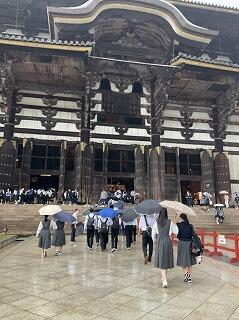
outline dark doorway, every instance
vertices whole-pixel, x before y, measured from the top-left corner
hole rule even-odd
[[[36,189],[42,188],[45,189],[54,188],[57,190],[58,190],[59,182],[59,176],[53,175],[33,175],[31,178],[30,187]]]
[[[116,177],[108,177],[107,182],[107,184],[114,185],[118,185],[116,184],[123,185],[124,185],[126,190],[129,192],[133,190],[134,190],[134,179],[132,178]]]
[[[182,201],[185,205],[186,204],[186,200],[185,196],[187,191],[189,191],[192,195],[193,196],[197,193],[201,191],[201,181],[192,181],[185,180],[181,181],[181,189]]]

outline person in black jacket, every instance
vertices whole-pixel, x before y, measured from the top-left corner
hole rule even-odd
[[[196,258],[192,253],[192,239],[194,234],[194,230],[192,225],[190,224],[186,214],[182,213],[180,217],[182,221],[179,223],[177,223],[178,229],[178,236],[177,234],[178,242],[177,264],[177,265],[183,268],[184,272],[184,282],[186,282],[191,283],[192,265],[196,265]]]

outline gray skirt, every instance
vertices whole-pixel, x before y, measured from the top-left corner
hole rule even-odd
[[[39,235],[39,239],[38,246],[39,247],[43,249],[47,249],[51,248],[51,237],[50,230],[48,229],[42,229]]]
[[[174,268],[173,248],[171,239],[168,237],[159,237],[157,241],[155,252],[155,261],[154,265],[156,268],[165,269],[170,269]]]
[[[195,256],[191,253],[191,241],[185,241],[179,240],[178,243],[177,262],[177,266],[183,267],[184,268],[189,267],[196,264],[196,260]]]
[[[53,235],[52,241],[52,245],[56,247],[62,246],[66,244],[66,241],[64,229],[57,229]]]

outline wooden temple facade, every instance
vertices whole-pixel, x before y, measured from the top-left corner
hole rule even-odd
[[[185,0],[90,0],[86,1],[76,0],[42,1],[24,0],[17,6],[18,1],[13,0],[10,4],[0,0],[0,188],[17,187],[57,187],[60,196],[65,189],[78,189],[80,202],[97,199],[101,190],[108,183],[122,182],[130,189],[134,189],[146,198],[165,199],[180,199],[188,188],[193,192],[208,191],[216,197],[221,189],[232,193],[239,190],[239,33],[239,8],[214,6]]]

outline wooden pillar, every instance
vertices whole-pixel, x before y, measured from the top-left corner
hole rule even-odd
[[[230,195],[231,191],[230,173],[229,164],[229,160],[227,156],[227,153],[223,152],[225,153],[218,153],[214,154],[214,168],[215,184],[215,188],[216,200],[218,201],[222,201],[222,197],[219,195],[220,191],[227,191]]]
[[[144,146],[138,146],[135,150],[135,191],[139,193],[141,197],[144,197],[145,193],[145,177],[144,158]]]
[[[61,201],[64,193],[65,183],[65,165],[66,157],[67,141],[65,141],[61,143],[60,152],[60,161],[59,178],[58,196],[58,200]]]
[[[12,188],[14,183],[14,177],[16,161],[16,143],[15,141],[11,141],[4,139],[0,139],[0,187],[4,189],[8,188]]]
[[[223,140],[225,137],[225,126],[223,116],[220,112],[218,107],[214,107],[212,111],[213,123],[213,130],[215,146],[215,151],[218,152],[223,152]]]
[[[212,200],[214,204],[215,202],[215,187],[214,172],[213,155],[212,150],[205,150],[200,153],[201,161],[202,180],[201,181],[201,190],[204,192],[209,192],[212,196]]]
[[[31,163],[32,155],[33,145],[32,141],[25,139],[23,141],[23,145],[22,164],[20,180],[20,187],[25,189],[25,190],[29,189],[30,184],[31,170]]]
[[[161,200],[162,196],[161,181],[161,149],[162,148],[159,147],[155,148],[151,148],[149,151],[149,195],[150,199],[159,200]]]
[[[174,199],[181,202],[182,202],[182,196],[181,185],[181,181],[180,164],[180,156],[179,158],[180,153],[180,149],[178,147],[176,150],[176,171],[177,187],[177,199]]]
[[[14,133],[15,112],[16,102],[16,97],[15,82],[13,74],[9,65],[0,65],[0,81],[2,89],[1,96],[2,94],[3,105],[5,113],[4,134],[4,139],[9,140],[13,139]]]
[[[103,177],[102,186],[105,190],[107,184],[108,170],[108,154],[109,146],[108,144],[104,142],[103,145],[103,169],[102,173],[103,171]]]
[[[156,102],[155,96],[156,88],[156,77],[155,77],[151,79],[151,143],[153,148],[156,147],[160,146],[160,114],[159,106]]]
[[[76,146],[76,155],[75,160],[76,158],[75,173],[75,186],[77,190],[79,193],[79,198],[78,200],[82,203],[86,203],[91,201],[92,195],[93,170],[93,147],[90,145],[86,145],[86,144],[82,142]]]

